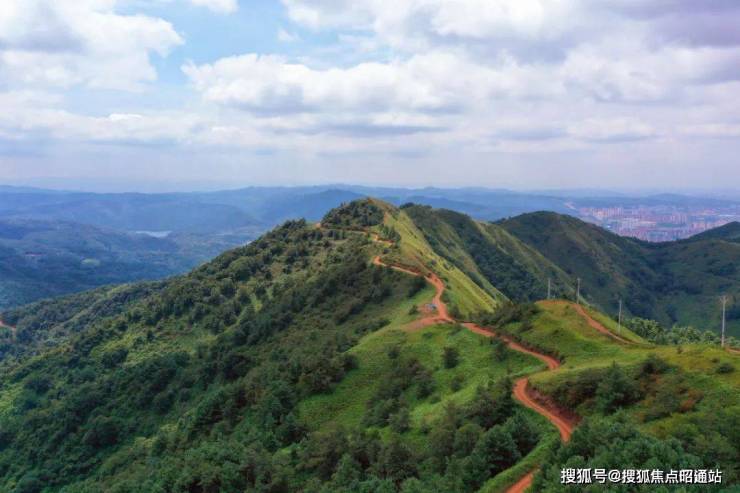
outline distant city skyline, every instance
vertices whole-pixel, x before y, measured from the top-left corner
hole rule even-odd
[[[555,188],[662,189],[740,187],[740,29],[740,2],[673,0],[653,2],[562,0],[462,0],[454,3],[437,0],[79,0],[3,0],[0,15],[0,183],[86,186],[161,189],[225,188],[229,186],[336,183],[412,186],[481,186],[520,189]]]
[[[645,206],[581,207],[574,208],[573,212],[582,219],[596,224],[622,236],[627,236],[653,242],[678,240],[688,238],[697,234],[740,220],[740,203],[733,206],[723,208],[708,206],[677,207],[673,206]]]

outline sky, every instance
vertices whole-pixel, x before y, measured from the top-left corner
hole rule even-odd
[[[513,188],[706,189],[740,189],[740,2],[734,0],[93,0],[1,0],[0,5],[0,183],[106,190],[208,189],[252,185],[344,183],[413,186],[480,186]]]

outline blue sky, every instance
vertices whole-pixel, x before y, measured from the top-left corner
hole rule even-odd
[[[0,182],[98,189],[199,189],[264,184],[354,183],[395,185],[480,186],[519,188],[740,188],[740,30],[740,3],[724,0],[656,0],[651,2],[564,0],[249,0],[4,0],[0,10]]]

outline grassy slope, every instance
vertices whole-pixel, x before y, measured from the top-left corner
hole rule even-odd
[[[433,291],[428,287],[411,299],[396,307],[390,315],[391,323],[385,328],[367,335],[349,351],[358,359],[358,368],[350,372],[337,386],[332,393],[313,396],[300,403],[299,408],[302,420],[309,429],[319,429],[331,423],[349,427],[360,425],[369,400],[390,374],[396,363],[387,356],[391,347],[398,347],[404,356],[417,358],[425,367],[432,369],[436,392],[429,398],[419,401],[411,390],[406,392],[405,397],[411,404],[411,428],[403,437],[415,447],[424,447],[425,436],[422,431],[423,425],[432,423],[441,415],[446,404],[451,401],[460,404],[471,398],[477,386],[507,376],[512,378],[544,369],[542,363],[532,357],[508,349],[506,361],[500,362],[493,359],[490,340],[450,324],[428,327],[421,330],[408,330],[404,326],[414,319],[408,312],[412,305],[418,305],[432,297]],[[450,303],[463,313],[473,313],[490,310],[492,305],[487,295],[462,272],[434,253],[421,232],[404,212],[386,209],[385,225],[394,228],[401,236],[400,247],[384,248],[385,259],[422,270],[432,270],[445,279],[448,289]],[[540,427],[543,436],[538,446],[513,467],[490,479],[482,488],[482,492],[501,492],[534,467],[546,452],[558,439],[558,434],[545,418],[530,410],[524,409]],[[462,356],[460,364],[452,369],[441,368],[441,354],[445,346],[456,347]],[[450,387],[454,378],[463,379],[463,386],[457,392]],[[523,248],[528,256],[531,252],[520,242],[514,240],[509,243],[510,248]],[[459,256],[468,267],[476,268],[472,260],[464,252]],[[474,296],[467,298],[458,294],[466,292]],[[500,300],[504,296],[494,290],[496,297]],[[458,288],[450,290],[450,284]],[[491,234],[483,229],[483,234]],[[509,235],[503,231],[498,234]]]
[[[397,346],[404,357],[415,357],[434,374],[435,391],[432,397],[419,401],[412,391],[405,395],[412,407],[413,434],[417,434],[422,423],[430,424],[441,413],[447,401],[462,403],[470,398],[478,385],[510,375],[515,376],[538,370],[542,365],[534,358],[511,351],[504,362],[495,361],[489,340],[454,325],[437,325],[418,330],[406,330],[402,326],[407,320],[403,310],[399,310],[390,325],[365,337],[349,351],[358,358],[358,368],[348,374],[332,393],[313,396],[301,403],[299,412],[307,426],[313,429],[320,428],[330,422],[350,427],[359,425],[369,399],[384,382],[396,364],[388,355],[390,349]],[[447,346],[456,348],[461,356],[459,365],[449,370],[442,367],[442,351]],[[462,379],[462,387],[456,391],[452,390],[451,383],[456,378]],[[429,292],[419,294],[416,303],[428,298]]]
[[[515,301],[533,301],[546,298],[548,278],[552,280],[552,294],[561,295],[572,292],[574,281],[566,273],[534,249],[516,238],[501,227],[495,224],[476,221],[460,213],[448,210],[436,210],[422,206],[412,206],[403,209],[423,233],[428,243],[435,252],[456,266],[476,283],[491,293],[498,292]]]
[[[633,367],[641,363],[651,354],[657,355],[674,368],[661,378],[655,388],[663,387],[676,395],[689,391],[701,396],[697,405],[686,412],[675,412],[657,419],[646,419],[645,415],[654,408],[654,396],[649,392],[646,398],[628,409],[627,413],[642,430],[660,437],[679,436],[694,433],[698,425],[702,428],[709,443],[706,448],[712,449],[711,441],[733,439],[717,435],[718,431],[712,428],[713,415],[718,412],[740,415],[740,358],[712,346],[695,344],[683,346],[679,349],[674,346],[657,346],[646,343],[628,330],[622,329],[621,336],[636,342],[632,345],[619,343],[589,327],[568,301],[538,302],[541,312],[536,316],[532,329],[522,332],[516,323],[510,325],[505,329],[519,335],[522,339],[539,347],[556,351],[565,358],[562,368],[556,371],[539,373],[531,378],[532,384],[546,394],[550,393],[562,383],[571,381],[580,373],[590,369],[607,367],[614,362],[625,367]],[[616,323],[594,310],[589,310],[592,316],[603,323],[612,331],[617,332]],[[736,370],[729,373],[721,373],[717,370],[724,364],[732,365]],[[588,404],[578,409],[580,413],[588,415],[594,411]],[[732,464],[723,464],[726,468]]]
[[[384,221],[387,226],[395,229],[401,236],[399,248],[388,256],[389,260],[416,268],[424,272],[433,271],[445,281],[447,289],[445,293],[451,309],[456,309],[463,320],[471,315],[483,311],[492,312],[505,299],[504,295],[490,285],[485,289],[474,282],[457,267],[444,259],[434,251],[426,240],[424,235],[404,211],[400,210],[393,213],[387,213]]]

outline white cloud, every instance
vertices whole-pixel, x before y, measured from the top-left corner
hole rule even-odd
[[[62,141],[154,145],[158,144],[232,152],[233,147],[292,151],[298,157],[355,156],[406,156],[455,156],[462,151],[483,168],[500,165],[492,156],[546,155],[576,151],[585,161],[601,152],[605,162],[615,163],[620,141],[654,156],[676,156],[669,144],[692,146],[691,141],[730,148],[737,135],[740,41],[734,20],[740,19],[740,3],[727,1],[663,0],[643,4],[629,0],[392,0],[282,0],[289,18],[266,19],[276,28],[271,52],[254,54],[256,48],[233,45],[225,32],[216,52],[244,54],[209,60],[202,58],[205,49],[191,55],[199,60],[182,66],[190,85],[173,89],[171,80],[140,96],[115,96],[105,109],[88,103],[75,107],[88,88],[138,89],[158,78],[151,57],[165,56],[183,41],[173,25],[157,17],[131,14],[147,0],[0,0],[0,90],[10,91],[0,98],[0,138],[33,139],[35,135]],[[237,0],[156,0],[162,9],[196,5],[222,14],[237,11]],[[188,8],[184,15],[199,16],[204,10]],[[76,89],[67,102],[62,91]]]
[[[680,127],[680,131],[684,136],[715,138],[720,138],[735,139],[740,138],[740,123],[703,123],[705,124],[688,125]]]
[[[570,125],[569,134],[576,138],[588,141],[603,142],[620,142],[646,139],[655,136],[656,132],[650,125],[631,118],[599,119],[592,118],[588,118]]]
[[[361,112],[368,113],[399,112],[444,115],[463,112],[467,109],[485,107],[497,99],[539,98],[559,93],[563,88],[547,69],[518,65],[513,59],[504,60],[496,67],[481,65],[457,53],[431,52],[392,62],[367,62],[344,68],[314,69],[302,63],[291,62],[283,57],[251,54],[221,59],[212,64],[199,65],[189,64],[182,68],[206,101],[261,114],[289,114],[312,113],[336,114]]]
[[[78,142],[78,143],[141,144],[147,145],[165,142],[187,144],[198,139],[202,126],[208,122],[204,117],[195,114],[178,111],[166,111],[139,113],[112,113],[105,115],[87,115],[64,109],[64,99],[56,95],[43,92],[23,91],[0,92],[0,105],[4,110],[0,115],[0,137],[20,141],[31,141],[35,139]]]
[[[191,64],[182,68],[206,100],[223,105],[233,106],[258,113],[338,112],[360,110],[379,112],[390,109],[401,109],[419,111],[444,111],[453,108],[459,98],[453,89],[465,82],[452,80],[439,80],[439,71],[446,73],[444,65],[459,62],[452,57],[434,56],[432,60],[425,56],[415,57],[406,62],[386,63],[368,62],[344,69],[315,70],[301,63],[290,63],[284,57],[249,55],[219,59],[216,63],[198,66]]]
[[[227,14],[236,12],[238,9],[238,0],[190,0],[191,4],[198,6],[205,7],[217,13]]]
[[[277,33],[277,38],[279,42],[286,43],[291,43],[301,40],[297,35],[290,33],[284,29],[280,28]]]
[[[173,47],[184,43],[171,24],[161,19],[140,15],[121,15],[116,12],[116,2],[112,0],[88,0],[62,1],[40,0],[4,0],[0,12],[0,81],[11,87],[55,87],[66,88],[76,85],[98,88],[135,89],[142,83],[156,80],[157,75],[150,61],[151,54],[165,56]]]

